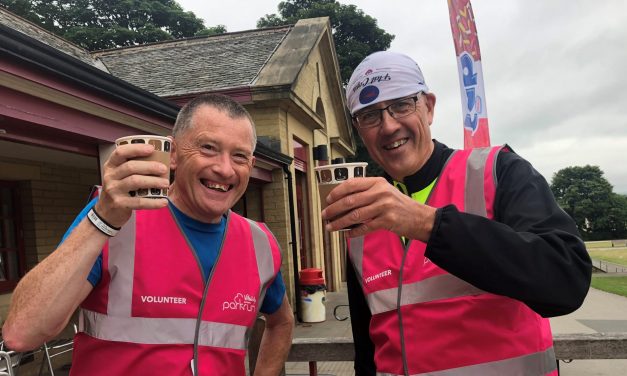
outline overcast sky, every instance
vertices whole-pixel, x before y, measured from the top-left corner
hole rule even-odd
[[[513,0],[471,0],[479,36],[491,140],[492,144],[508,143],[516,152],[528,160],[550,181],[555,172],[565,167],[591,165],[599,166],[617,193],[627,194],[627,2],[623,0],[551,0],[535,1]],[[432,131],[434,137],[452,147],[463,148],[462,114],[456,60],[449,21],[447,0],[353,0],[340,3],[353,4],[378,21],[379,27],[396,36],[389,50],[406,53],[416,60],[421,67],[430,90],[437,95],[436,113]],[[225,25],[229,32],[254,29],[259,18],[269,13],[277,13],[278,0],[231,0],[225,1],[177,0],[185,10],[191,11],[204,20],[206,26]]]

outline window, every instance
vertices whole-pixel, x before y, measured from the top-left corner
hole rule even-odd
[[[233,211],[251,220],[262,222],[264,221],[263,204],[262,185],[261,185],[249,181],[249,185],[245,193],[232,208]]]
[[[18,194],[17,183],[13,182],[0,181],[0,293],[9,292],[14,288],[24,271],[24,251]]]

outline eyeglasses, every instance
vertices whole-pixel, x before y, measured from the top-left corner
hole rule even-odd
[[[356,127],[362,129],[372,128],[380,125],[383,117],[383,111],[387,111],[393,119],[398,119],[407,116],[416,111],[417,101],[422,93],[420,92],[414,96],[398,100],[383,108],[364,112],[355,115],[352,118]]]

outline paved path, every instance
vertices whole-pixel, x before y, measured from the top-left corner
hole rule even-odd
[[[592,258],[592,265],[597,268],[604,271],[609,274],[617,273],[619,274],[623,274],[627,273],[627,267],[624,265],[614,263],[603,260]]]
[[[582,307],[568,315],[551,319],[552,328],[554,333],[580,333],[613,332],[627,332],[627,298],[591,288]],[[560,362],[560,376],[621,376],[627,374],[627,360],[575,360],[570,363]]]

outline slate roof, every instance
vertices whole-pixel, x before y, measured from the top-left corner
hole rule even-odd
[[[72,57],[106,72],[106,68],[86,50],[81,48],[66,40],[46,30],[35,24],[8,11],[0,6],[0,24],[17,31],[30,37]]]
[[[113,75],[135,85],[162,97],[177,96],[246,86],[250,85],[292,28],[291,26],[280,27],[237,32],[205,37],[198,37],[95,52],[93,55],[101,60]]]

